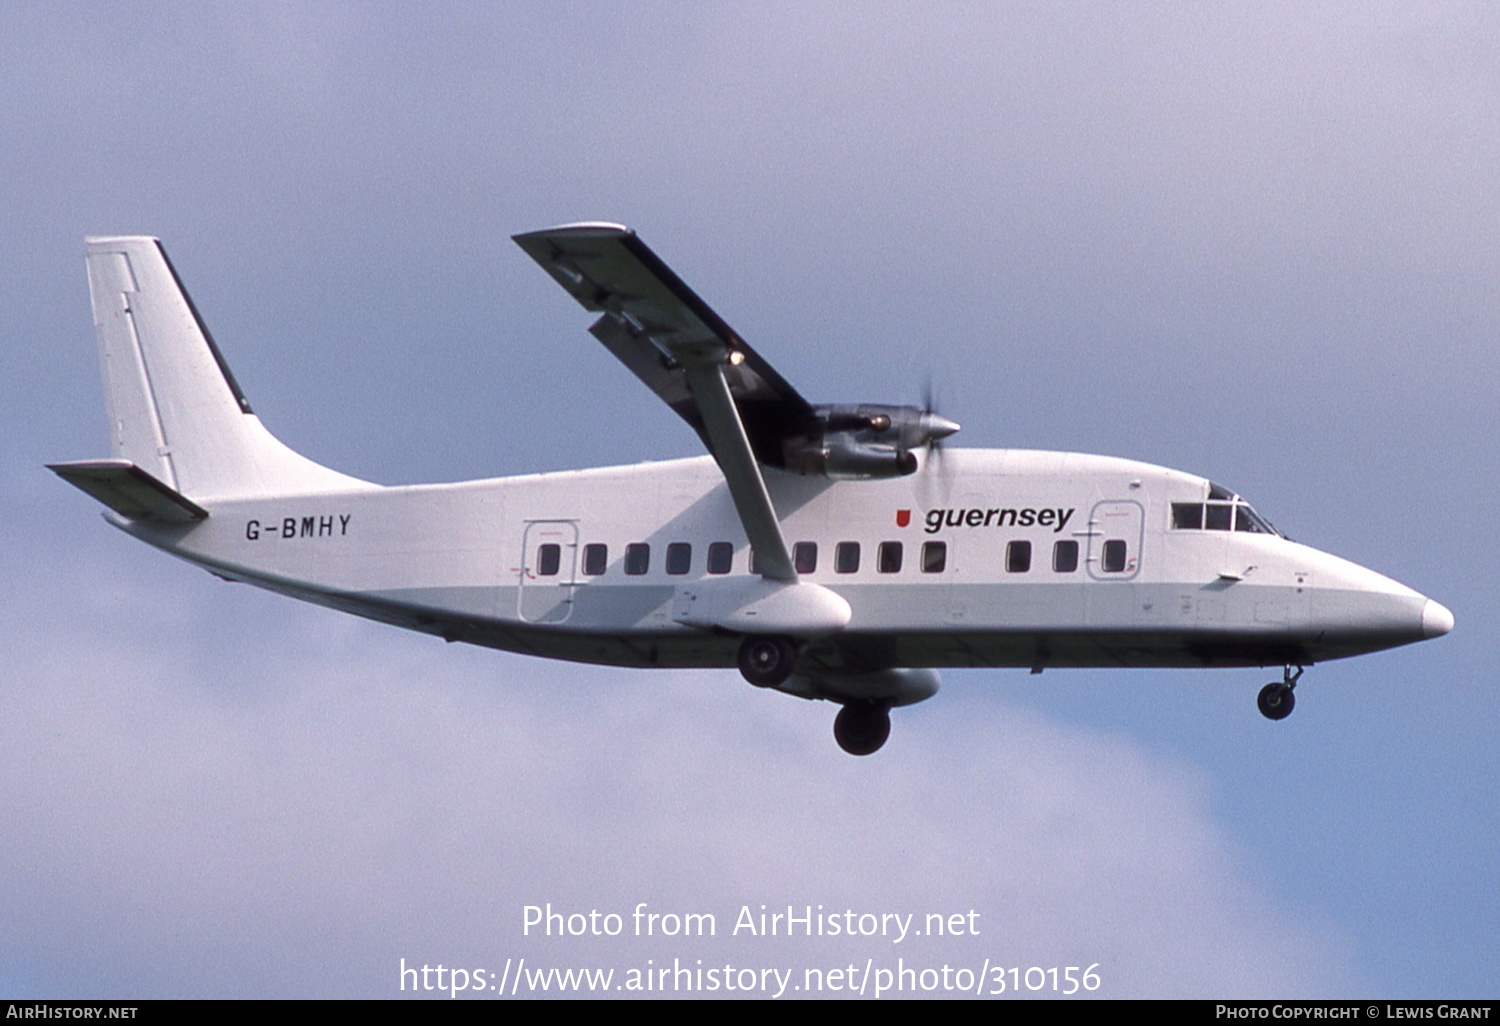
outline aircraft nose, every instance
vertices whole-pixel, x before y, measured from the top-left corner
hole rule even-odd
[[[1439,637],[1448,633],[1452,630],[1455,622],[1453,614],[1444,606],[1434,600],[1428,599],[1425,604],[1422,613],[1422,627],[1424,638],[1429,639]]]

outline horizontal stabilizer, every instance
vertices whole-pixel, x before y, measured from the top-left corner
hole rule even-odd
[[[207,511],[128,460],[114,459],[53,464],[47,466],[62,478],[128,519],[176,523],[189,523],[207,518]]]

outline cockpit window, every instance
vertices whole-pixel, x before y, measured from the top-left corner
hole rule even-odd
[[[1172,525],[1173,529],[1181,530],[1186,529],[1199,530],[1203,529],[1203,515],[1204,503],[1172,503]]]
[[[1171,526],[1173,530],[1233,531],[1268,534],[1284,537],[1273,525],[1258,514],[1239,496],[1216,484],[1209,483],[1209,501],[1205,503],[1189,502],[1171,503]]]
[[[1235,530],[1240,531],[1258,533],[1276,534],[1275,529],[1249,506],[1245,504],[1241,504],[1236,507],[1236,519]]]
[[[1205,509],[1205,529],[1211,530],[1227,531],[1231,529],[1233,517],[1233,506],[1226,503],[1208,503]]]

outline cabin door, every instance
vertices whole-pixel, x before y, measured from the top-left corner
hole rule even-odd
[[[1131,500],[1109,500],[1095,504],[1091,511],[1087,527],[1088,541],[1086,563],[1087,571],[1093,582],[1087,590],[1090,626],[1103,629],[1129,629],[1136,619],[1136,588],[1133,582],[1139,573],[1143,535],[1144,513],[1141,504]]]
[[[525,522],[518,583],[518,614],[521,621],[544,624],[553,624],[567,621],[572,612],[576,582],[578,531],[577,522],[568,520],[540,520]]]
[[[1098,502],[1091,511],[1088,527],[1089,540],[1087,562],[1088,573],[1097,580],[1133,580],[1139,573],[1144,518],[1142,505],[1129,499]]]

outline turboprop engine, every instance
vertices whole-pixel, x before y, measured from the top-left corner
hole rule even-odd
[[[785,466],[788,471],[837,479],[876,479],[910,475],[919,468],[915,450],[925,447],[929,450],[961,428],[957,423],[918,407],[882,405],[830,405],[813,407],[813,419],[808,431],[784,439]]]

